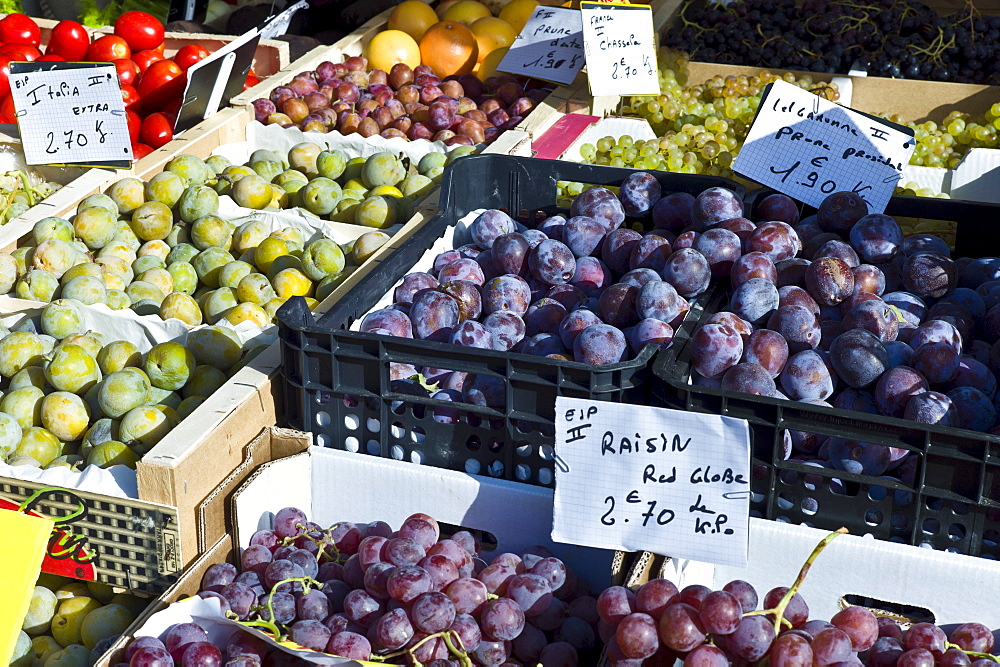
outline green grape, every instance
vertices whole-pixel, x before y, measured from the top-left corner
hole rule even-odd
[[[617,146],[623,148],[627,148],[633,145],[634,141],[632,137],[628,135],[621,135],[617,140]]]
[[[622,158],[625,162],[630,164],[634,162],[640,153],[633,147],[629,147],[624,150],[622,154]]]
[[[611,137],[604,137],[597,141],[597,150],[603,153],[610,151],[613,145],[614,141]]]
[[[594,144],[586,143],[580,146],[580,150],[581,156],[585,161],[590,162],[597,155],[597,150]]]

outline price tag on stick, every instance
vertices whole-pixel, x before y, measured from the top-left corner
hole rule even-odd
[[[532,77],[564,85],[571,83],[585,63],[581,14],[580,10],[550,6],[538,6],[501,61],[496,70],[517,75]]]
[[[132,165],[132,151],[124,105],[114,64],[65,62],[15,62],[10,65],[11,92],[26,161],[30,165],[59,165],[88,166],[127,169]]]
[[[291,20],[296,12],[302,9],[307,9],[309,6],[307,0],[300,0],[277,15],[268,21],[261,30],[260,35],[260,39],[274,39],[286,34],[290,25]]]
[[[242,91],[260,39],[260,28],[254,28],[204,59],[191,66],[187,73],[187,82],[183,98],[183,103],[175,124],[175,134],[185,131],[215,113],[222,106],[228,105],[230,100]]]
[[[841,106],[786,82],[777,79],[766,89],[743,147],[732,166],[736,172],[816,208],[830,193],[841,191],[855,191],[865,200],[871,213],[883,212],[916,146],[912,130]]]
[[[554,541],[601,548],[631,551],[646,550],[665,555],[739,567],[747,565],[750,482],[750,447],[747,421],[734,418],[648,407],[560,397],[556,399],[555,493],[552,537]]]
[[[581,2],[585,56],[591,95],[597,96],[659,95],[660,91],[652,14],[652,9],[647,5],[635,5],[594,2]]]

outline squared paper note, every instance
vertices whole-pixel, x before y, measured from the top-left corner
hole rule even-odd
[[[646,550],[665,555],[730,566],[747,565],[750,462],[749,430],[746,420],[666,409],[560,397],[556,399],[555,493],[552,540],[592,547],[630,551]]]
[[[524,76],[529,76],[564,85],[571,83],[585,63],[583,44],[583,31],[580,10],[544,5],[536,8],[524,27],[502,59],[497,71]]]
[[[880,120],[841,106],[786,82],[778,80],[771,84],[762,100],[743,147],[732,165],[735,172],[817,208],[829,194],[841,191],[855,191],[867,202],[870,213],[882,213],[887,205],[915,147],[912,131],[908,134],[900,126]]]
[[[648,5],[615,4],[595,2],[581,2],[584,45],[590,91],[593,96],[660,95],[660,90],[652,10]]]

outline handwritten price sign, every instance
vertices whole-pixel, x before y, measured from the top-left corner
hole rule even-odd
[[[11,91],[27,163],[31,165],[56,164],[114,166],[129,166],[132,155],[125,110],[114,64],[82,67],[71,67],[85,63],[14,63],[11,67]]]
[[[660,91],[651,7],[644,5],[611,4],[599,2],[581,2],[584,45],[591,95],[658,95]]]
[[[732,566],[747,565],[750,461],[749,431],[746,421],[731,418],[632,405],[559,397],[556,401],[556,479],[552,540],[601,548],[632,551],[646,550],[661,554]]]
[[[871,213],[883,212],[915,147],[913,133],[905,128],[843,107],[779,79],[772,84],[763,98],[744,145],[733,166],[736,172],[817,208],[827,195],[839,191],[856,191],[866,202]]]
[[[501,61],[497,70],[517,75],[528,76],[564,85],[571,83],[585,63],[583,44],[583,32],[580,10],[549,6],[538,6]]]

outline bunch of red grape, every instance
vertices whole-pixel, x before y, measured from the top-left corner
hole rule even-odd
[[[869,665],[881,667],[932,667],[936,665],[996,665],[989,655],[995,640],[987,627],[978,623],[959,624],[950,634],[930,623],[915,623],[905,630],[893,619],[876,616],[865,607],[847,607],[827,621],[809,618],[809,609],[803,597],[781,586],[766,593],[762,610],[757,610],[758,594],[750,584],[736,580],[715,591],[697,584],[679,590],[667,579],[653,579],[634,592],[624,587],[612,587],[599,594],[597,605],[600,636],[607,641],[606,657],[611,667],[632,667],[673,664],[681,659],[686,667],[724,667],[731,664],[768,664],[772,667],[824,665]],[[783,610],[781,622],[775,623],[778,608]]]
[[[567,565],[540,547],[525,554],[500,553],[487,562],[481,558],[479,541],[466,530],[442,538],[437,521],[424,514],[412,514],[396,532],[382,521],[365,524],[342,522],[324,531],[296,508],[284,508],[275,515],[273,529],[257,531],[241,555],[239,569],[227,562],[210,566],[203,579],[201,596],[217,598],[228,615],[309,649],[355,660],[379,659],[391,664],[456,665],[497,665],[516,660],[532,665],[567,666],[596,663],[599,654],[597,601]],[[269,654],[266,645],[247,633],[237,633],[225,647],[228,663],[200,627],[191,623],[175,626],[160,639],[137,638],[125,653],[131,667],[239,665],[243,666],[296,664],[292,656],[280,652]]]

